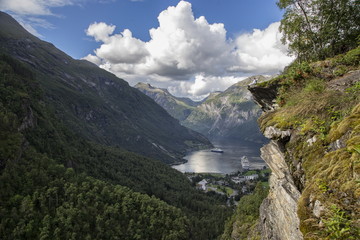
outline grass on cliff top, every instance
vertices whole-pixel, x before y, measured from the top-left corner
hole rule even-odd
[[[334,82],[352,71],[360,69],[360,49],[359,47],[347,53],[321,62],[296,64],[289,67],[284,74],[268,82],[259,84],[264,87],[272,85],[278,85],[278,96],[276,100],[280,107],[274,111],[263,114],[259,121],[260,126],[262,130],[269,126],[275,126],[281,129],[292,129],[294,133],[292,139],[287,145],[287,152],[291,152],[291,158],[287,159],[292,170],[296,172],[296,167],[292,166],[292,162],[300,162],[306,179],[304,188],[299,203],[299,209],[300,227],[305,239],[360,239],[360,208],[358,200],[360,196],[360,81],[358,80],[345,87],[334,86]],[[320,216],[315,216],[313,211],[316,200],[321,201]],[[306,141],[312,138],[317,140],[311,145]]]
[[[267,82],[260,83],[258,86],[266,87],[272,84],[278,85],[278,96],[276,100],[281,108],[273,112],[263,115],[259,120],[260,126],[263,131],[268,126],[276,126],[281,129],[295,129],[300,127],[303,133],[311,131],[314,133],[325,133],[329,131],[331,122],[338,121],[350,113],[355,104],[360,101],[360,83],[358,82],[344,91],[336,91],[328,88],[329,81],[342,76],[354,70],[359,70],[360,52],[360,46],[344,55],[340,55],[322,62],[294,64],[287,69],[285,73]],[[339,66],[341,66],[341,72],[339,72]]]

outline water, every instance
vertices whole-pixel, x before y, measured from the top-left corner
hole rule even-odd
[[[211,152],[211,149],[196,151],[190,153],[184,157],[187,161],[186,163],[178,165],[172,167],[176,169],[181,172],[192,172],[201,173],[203,172],[228,174],[243,170],[242,169],[240,159],[244,155],[248,157],[250,164],[251,169],[261,168],[267,165],[265,163],[260,157],[260,150],[262,144],[251,143],[247,142],[218,142],[213,144],[215,147],[220,148],[225,152],[223,153],[217,153]]]

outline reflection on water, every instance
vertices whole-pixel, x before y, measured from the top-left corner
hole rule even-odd
[[[189,153],[188,155],[184,157],[187,161],[185,164],[177,165],[172,167],[182,172],[196,172],[198,173],[203,172],[222,173],[227,174],[231,173],[236,172],[242,169],[241,166],[240,158],[245,155],[248,157],[250,163],[251,169],[257,168],[261,168],[266,165],[264,161],[260,158],[260,148],[262,144],[251,143],[247,142],[219,142],[214,144],[214,146],[222,149],[225,153],[219,153],[211,152],[210,149],[206,150],[202,150]]]

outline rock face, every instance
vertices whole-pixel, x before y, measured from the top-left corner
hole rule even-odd
[[[262,239],[275,239],[298,240],[303,238],[299,226],[300,222],[297,213],[297,203],[300,197],[300,193],[295,185],[285,160],[283,151],[281,150],[282,146],[278,141],[273,140],[261,149],[261,156],[272,170],[272,174],[269,180],[270,190],[267,198],[265,199],[260,208],[260,226],[262,234]]]
[[[272,140],[268,144],[261,148],[261,157],[268,165],[272,171],[269,181],[270,190],[268,196],[263,202],[260,208],[260,221],[259,225],[263,240],[299,240],[304,238],[300,230],[300,221],[297,214],[298,208],[298,202],[301,194],[294,182],[294,180],[284,156],[284,146],[291,138],[291,130],[281,130],[273,126],[270,126],[264,129],[264,136]],[[255,100],[261,107],[265,111],[272,111],[276,109],[275,100],[277,93],[276,91],[277,87],[271,86],[267,91],[267,88],[253,86],[249,86],[249,89],[253,95]]]
[[[252,94],[255,102],[260,106],[263,111],[269,111],[274,110],[277,106],[276,102],[275,104],[275,98],[276,100],[278,86],[275,84],[266,87],[262,87],[257,85],[249,85],[248,88],[249,90]]]
[[[360,175],[360,151],[359,147],[360,137],[360,112],[359,95],[360,77],[359,69],[360,49],[358,48],[332,59],[310,65],[306,72],[296,67],[297,77],[290,71],[265,83],[249,87],[256,101],[264,111],[258,122],[264,135],[272,141],[261,149],[261,156],[272,170],[272,174],[269,181],[270,188],[268,196],[261,205],[259,226],[262,234],[262,239],[290,240],[309,239],[360,239],[360,223],[359,218],[360,200],[360,191],[357,183]],[[340,67],[345,69],[342,75],[335,71],[341,63]],[[323,68],[330,73],[323,77]],[[354,62],[349,62],[349,57],[354,55]]]

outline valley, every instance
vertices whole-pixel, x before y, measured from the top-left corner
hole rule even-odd
[[[247,141],[257,143],[265,143],[266,140],[261,133],[256,122],[261,113],[261,109],[253,101],[251,95],[246,87],[255,81],[260,82],[268,80],[270,77],[258,76],[252,76],[231,86],[223,92],[213,92],[206,98],[199,102],[194,102],[189,99],[177,98],[170,94],[166,89],[162,89],[143,83],[138,83],[135,87],[153,99],[171,115],[179,120],[182,125],[202,134],[213,141]]]
[[[204,1],[180,0],[176,3],[163,0],[113,0],[25,1],[1,0],[0,5],[0,240],[9,240],[216,240],[360,240],[360,5],[351,0],[287,1]]]

